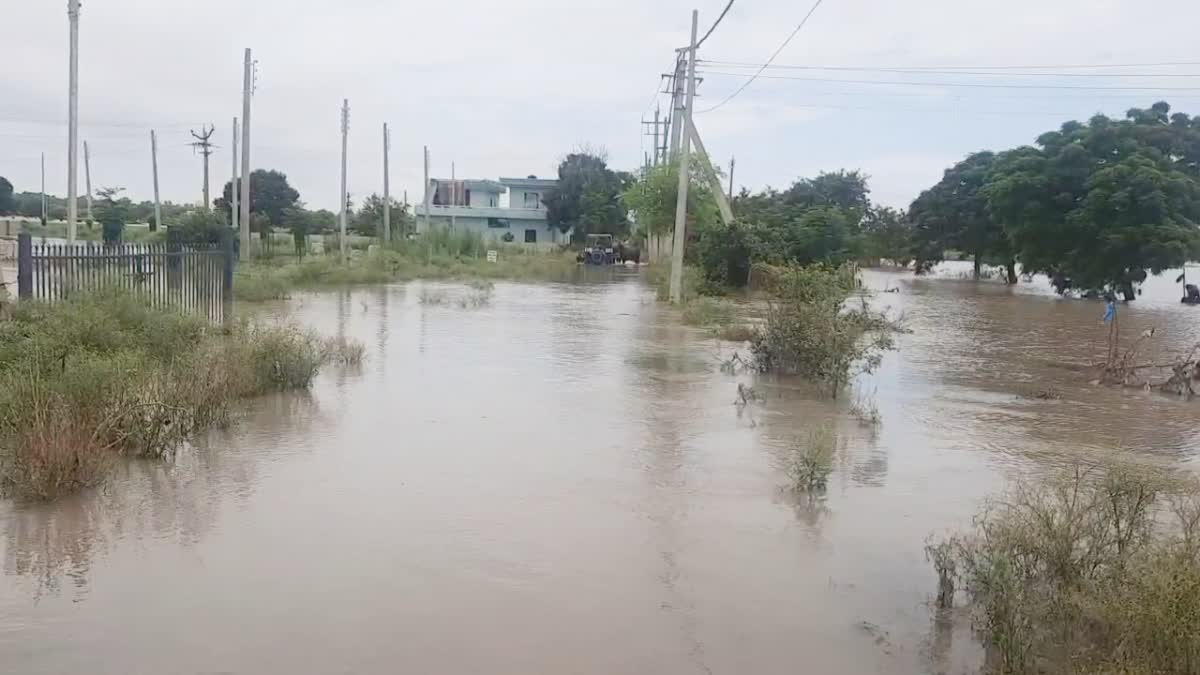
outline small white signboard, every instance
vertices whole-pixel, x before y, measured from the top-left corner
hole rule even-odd
[[[487,261],[490,263],[494,263],[498,262],[498,250],[487,250]]]

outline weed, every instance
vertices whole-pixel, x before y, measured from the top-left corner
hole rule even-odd
[[[716,328],[716,334],[717,338],[725,341],[738,342],[752,342],[758,334],[758,329],[753,326],[744,324],[726,324]]]
[[[827,486],[829,476],[832,472],[837,446],[836,434],[831,426],[821,426],[811,431],[805,442],[798,444],[793,450],[788,469],[793,491],[805,493],[822,492]]]
[[[1042,480],[1020,482],[1001,499],[991,502],[977,518],[974,531],[926,548],[939,576],[939,597],[952,595],[954,583],[965,591],[976,613],[976,624],[992,659],[1005,672],[1200,673],[1200,561],[1195,537],[1200,519],[1200,488],[1195,481],[1177,481],[1157,470],[1111,461],[1101,466],[1076,465]]]
[[[447,296],[446,292],[438,289],[422,288],[419,297],[420,304],[434,306],[443,304],[447,301]]]
[[[350,344],[331,346],[312,334],[289,326],[264,326],[242,321],[226,332],[172,310],[149,308],[132,296],[105,293],[52,305],[21,303],[11,320],[0,322],[0,493],[42,500],[101,482],[116,457],[123,455],[160,457],[170,455],[200,429],[229,424],[234,401],[273,390],[307,387],[323,363],[333,360],[361,360],[362,349]]]
[[[365,358],[366,347],[360,342],[342,337],[325,341],[324,346],[326,359],[334,363],[350,366],[356,366],[361,365]]]
[[[849,409],[850,415],[856,419],[861,426],[872,428],[878,427],[882,422],[882,418],[877,406],[873,395],[864,394],[860,392],[856,396]]]
[[[491,291],[486,291],[474,290],[459,298],[458,303],[459,307],[463,309],[478,309],[491,303]]]
[[[682,318],[684,323],[693,326],[714,326],[733,323],[735,316],[734,308],[730,303],[709,297],[700,297],[688,301],[683,307]]]

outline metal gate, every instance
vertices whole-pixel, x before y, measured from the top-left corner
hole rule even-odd
[[[188,245],[169,240],[167,244],[99,244],[91,242],[61,245],[34,244],[29,233],[21,233],[17,243],[17,283],[19,300],[33,299],[50,302],[63,300],[81,294],[111,289],[117,289],[136,295],[152,306],[177,308],[204,316],[215,322],[232,319],[233,249],[231,236],[219,245]]]

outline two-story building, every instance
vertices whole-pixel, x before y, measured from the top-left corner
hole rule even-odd
[[[430,228],[451,228],[457,231],[474,231],[491,241],[544,245],[552,245],[569,241],[569,236],[548,225],[543,199],[547,191],[556,184],[556,180],[531,178],[501,178],[497,181],[466,179],[462,180],[432,179],[430,183],[430,204],[427,219],[424,204],[418,204],[416,208],[418,233],[426,230],[426,219]]]

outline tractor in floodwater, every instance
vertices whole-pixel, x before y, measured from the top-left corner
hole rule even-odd
[[[582,262],[591,265],[613,265],[617,260],[613,234],[588,234],[586,240],[585,247],[582,253]]]

